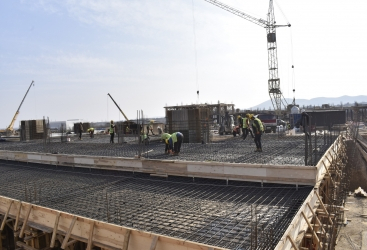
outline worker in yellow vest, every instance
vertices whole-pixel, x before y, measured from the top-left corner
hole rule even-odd
[[[90,128],[88,130],[87,128],[87,132],[90,134],[90,138],[94,138],[94,128]]]
[[[171,136],[168,140],[170,149],[172,150],[173,148],[173,155],[178,156],[180,152],[181,145],[183,141],[183,134],[179,132],[174,132],[176,133],[171,134]]]
[[[243,127],[242,126],[243,137],[242,135],[243,140],[245,140],[249,132],[250,132],[250,133],[253,139],[254,137],[254,136],[250,127],[250,119],[251,115],[250,114],[246,114],[244,118],[243,119],[243,123],[242,121]]]
[[[255,134],[255,136],[254,141],[256,145],[256,149],[255,152],[262,152],[261,136],[264,131],[264,128],[262,123],[260,119],[252,115],[251,120],[253,120],[253,124],[252,125],[253,131]]]
[[[110,143],[114,143],[115,127],[113,120],[111,120],[109,131],[110,137]]]
[[[169,141],[168,141],[171,136],[171,134],[165,133],[164,132],[161,136],[162,141],[165,143],[165,154],[167,154],[171,153],[171,151],[169,145]]]

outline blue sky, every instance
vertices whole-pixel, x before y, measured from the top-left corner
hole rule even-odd
[[[164,106],[197,103],[196,90],[200,91],[199,103],[214,103],[221,102],[234,103],[236,108],[249,108],[269,99],[267,91],[268,70],[267,65],[266,32],[263,28],[225,11],[203,0],[133,1],[119,0],[35,0],[31,1],[3,0],[0,4],[0,68],[1,104],[0,129],[9,124],[31,81],[36,81],[21,109],[17,121],[47,117],[51,120],[83,119],[87,121],[117,120],[122,117],[106,94],[111,94],[129,118],[136,119],[136,110],[143,110],[146,116],[164,116]],[[292,23],[292,28],[281,28],[277,30],[279,71],[284,96],[292,98],[292,85],[295,81],[296,98],[309,99],[322,96],[329,97],[367,95],[365,72],[367,68],[365,38],[367,2],[362,0],[344,1],[324,1],[277,0],[275,4],[275,15],[278,24]],[[225,3],[253,16],[265,19],[269,2],[265,0],[221,0]],[[292,61],[295,66],[294,77],[291,69]]]

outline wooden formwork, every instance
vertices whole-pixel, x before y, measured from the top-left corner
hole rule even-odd
[[[24,249],[30,250],[37,249],[37,240],[41,235],[46,235],[47,248],[53,248],[57,240],[62,249],[73,249],[72,246],[77,242],[84,242],[89,250],[95,246],[104,249],[110,249],[115,250],[119,249],[128,250],[139,250],[143,249],[158,250],[166,250],[170,249],[181,250],[219,250],[224,249],[207,245],[174,238],[142,231],[94,220],[87,218],[20,201],[0,196],[0,214],[3,215],[0,221],[1,229],[7,224],[10,226],[18,240],[16,244]]]

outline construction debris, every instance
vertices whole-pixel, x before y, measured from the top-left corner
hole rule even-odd
[[[367,193],[360,187],[359,187],[354,191],[354,195],[358,197],[362,197],[365,198],[367,197]]]

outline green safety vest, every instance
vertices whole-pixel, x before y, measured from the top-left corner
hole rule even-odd
[[[146,134],[142,134],[141,136],[141,140],[143,143],[146,138],[147,140],[147,135]]]
[[[166,140],[168,140],[171,136],[171,135],[167,133],[164,133],[161,135],[161,139]]]
[[[246,117],[244,118],[243,119],[243,128],[248,128],[247,122],[248,118]]]
[[[172,141],[173,143],[177,142],[177,133],[176,132],[171,135]]]
[[[257,121],[260,127],[260,131],[263,132],[264,130],[263,124],[262,123],[260,119],[259,118],[255,118],[254,121]],[[255,123],[254,124],[256,127]]]
[[[110,134],[113,134],[114,132],[114,126],[112,123],[110,126]]]

